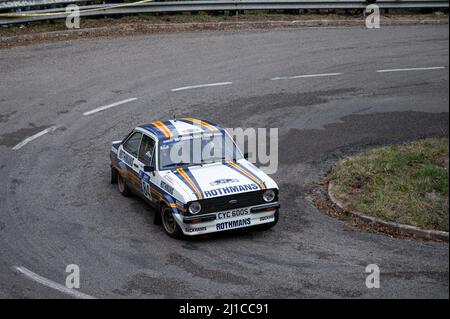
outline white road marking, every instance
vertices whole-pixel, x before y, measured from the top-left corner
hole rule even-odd
[[[57,129],[60,126],[52,126],[34,135],[27,138],[12,148],[13,150],[17,150],[21,148],[27,144],[28,143],[44,135]]]
[[[285,80],[294,79],[307,78],[322,77],[326,77],[333,76],[342,75],[342,73],[325,73],[323,74],[318,74],[300,75],[295,76],[277,77],[276,77],[269,79],[273,81],[278,80]]]
[[[375,72],[381,73],[396,72],[415,71],[421,71],[432,70],[436,70],[445,69],[445,67],[443,66],[439,66],[435,67],[429,67],[411,68],[393,69],[388,69],[378,70]]]
[[[30,279],[43,285],[61,292],[69,295],[76,298],[83,299],[96,299],[96,298],[73,289],[70,289],[62,285],[45,278],[36,274],[24,267],[14,267],[16,270]]]
[[[99,112],[103,111],[107,109],[111,108],[131,102],[137,100],[137,98],[132,98],[128,99],[121,101],[108,105],[97,108],[94,109],[83,113],[84,116],[86,116]]]
[[[219,82],[221,83],[216,83],[204,84],[189,86],[172,89],[170,90],[173,92],[175,92],[185,90],[200,88],[209,87],[221,86],[230,85],[233,83],[231,82]]]

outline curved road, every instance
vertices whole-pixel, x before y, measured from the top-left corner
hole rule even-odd
[[[348,297],[367,298],[449,298],[449,244],[395,239],[381,234],[365,232],[322,214],[313,205],[309,196],[311,182],[318,179],[340,157],[371,146],[404,141],[429,136],[448,136],[449,88],[449,26],[435,26],[383,27],[377,31],[360,28],[316,28],[285,30],[165,34],[119,38],[58,42],[0,50],[0,280],[0,298],[71,298],[66,294],[47,287],[17,272],[14,267],[23,267],[56,283],[64,284],[67,264],[78,264],[81,271],[81,292],[99,298],[223,297],[332,298]],[[134,125],[173,115],[208,118],[228,127],[279,127],[279,169],[273,176],[281,188],[282,215],[279,224],[270,231],[214,236],[207,239],[179,241],[169,238],[153,221],[154,212],[137,198],[123,198],[109,181],[109,157],[110,141],[123,137]],[[365,267],[374,262],[381,269],[381,289],[367,289]],[[138,99],[86,116],[82,113],[131,98]],[[52,130],[15,150],[17,144],[48,127]],[[227,85],[177,90],[173,89],[196,85],[222,82],[233,82]],[[302,75],[329,74],[324,76],[302,77]]]

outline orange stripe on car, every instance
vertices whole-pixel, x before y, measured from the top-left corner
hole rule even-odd
[[[218,131],[220,130],[216,127],[212,125],[201,120],[196,119],[192,118],[184,118],[183,120],[191,121],[192,122],[199,125],[204,126],[211,130],[212,131]]]
[[[247,176],[252,180],[259,185],[261,189],[266,189],[265,185],[258,180],[252,173],[244,169],[238,165],[231,161],[227,161],[227,163]]]
[[[202,199],[202,195],[198,188],[197,188],[195,184],[182,168],[178,168],[177,170],[189,184],[190,184],[197,194],[198,199]]]
[[[169,129],[163,122],[159,121],[151,123],[156,127],[168,138],[174,137],[171,131]]]

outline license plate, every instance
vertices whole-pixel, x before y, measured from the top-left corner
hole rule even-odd
[[[220,220],[234,218],[242,216],[245,216],[250,214],[250,209],[248,208],[240,208],[238,209],[230,210],[217,213],[217,219]]]

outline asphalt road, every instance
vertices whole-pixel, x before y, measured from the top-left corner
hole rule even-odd
[[[365,148],[430,136],[448,136],[449,88],[449,25],[437,26],[382,27],[379,31],[360,28],[316,28],[285,30],[166,34],[50,43],[0,50],[0,294],[2,298],[71,298],[65,294],[44,286],[15,271],[14,267],[24,267],[56,283],[64,284],[66,264],[78,264],[81,271],[81,291],[97,298],[208,298],[212,297],[251,298],[449,298],[449,244],[396,239],[381,234],[365,232],[324,215],[315,208],[308,195],[311,182],[318,179],[338,158]],[[279,127],[279,170],[273,176],[280,186],[282,210],[279,224],[270,231],[213,236],[207,239],[179,241],[166,236],[161,227],[153,224],[154,212],[137,198],[123,198],[109,181],[109,142],[121,138],[134,126],[151,120],[169,117],[173,115],[208,118],[228,127]],[[366,265],[378,264],[381,271],[381,289],[366,289]],[[139,99],[89,116],[82,112],[134,97]],[[17,150],[11,148],[28,137],[54,125],[59,128],[34,140]],[[229,81],[233,84],[172,92],[171,89],[192,85]],[[325,73],[343,73],[335,76],[276,80],[270,78]],[[380,73],[376,70],[444,66],[440,69]]]

